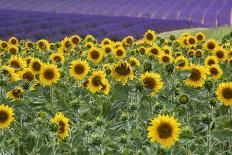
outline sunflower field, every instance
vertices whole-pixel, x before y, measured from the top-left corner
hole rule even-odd
[[[232,32],[224,36],[218,40],[207,38],[205,34],[201,32],[195,34],[183,33],[177,37],[173,35],[166,37],[157,36],[154,30],[148,29],[141,40],[127,35],[122,41],[114,41],[109,38],[105,38],[100,42],[91,35],[84,37],[76,35],[65,37],[62,41],[52,42],[42,39],[35,42],[30,40],[22,40],[12,37],[7,40],[0,40],[0,150],[0,154],[78,154],[82,155],[109,154],[215,154],[232,154]]]

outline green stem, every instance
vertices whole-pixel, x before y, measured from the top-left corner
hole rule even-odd
[[[175,98],[175,68],[172,75],[172,88],[171,99],[171,103],[174,104]]]
[[[53,155],[56,155],[56,147],[55,149],[56,145],[56,139],[54,134],[52,140],[52,145]]]
[[[53,86],[50,86],[50,95],[51,103],[53,106]]]

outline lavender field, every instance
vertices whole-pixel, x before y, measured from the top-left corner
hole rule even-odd
[[[0,155],[126,155],[232,155],[232,0],[65,0],[0,0]]]

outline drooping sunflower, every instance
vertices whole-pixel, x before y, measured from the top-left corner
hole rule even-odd
[[[88,61],[76,60],[72,62],[70,66],[69,72],[71,76],[78,80],[83,80],[87,75],[89,71],[89,66],[87,62]]]
[[[123,44],[127,46],[131,46],[133,44],[134,40],[135,39],[131,36],[128,36],[124,38],[122,42],[123,42]]]
[[[147,73],[142,74],[140,78],[140,80],[142,83],[144,87],[144,88],[152,90],[151,91],[151,95],[154,96],[161,88],[162,90],[163,84],[161,77],[158,73],[154,73],[146,72]]]
[[[232,82],[222,82],[222,84],[221,82],[217,88],[216,93],[218,100],[220,100],[221,101],[223,105],[228,106],[232,106]]]
[[[209,39],[211,40],[207,40],[204,45],[205,49],[212,51],[216,48],[217,48],[218,45],[217,41],[213,40],[215,39]]]
[[[110,85],[108,80],[104,79],[102,81],[102,86],[101,91],[106,95],[108,95],[110,91],[111,86]]]
[[[146,43],[150,44],[154,42],[156,39],[156,35],[155,31],[151,30],[148,30],[144,35],[144,39]]]
[[[134,72],[131,66],[125,61],[121,61],[117,63],[112,66],[111,72],[111,76],[115,79],[116,79],[116,81],[122,82],[124,84],[128,82],[128,79],[133,80],[134,76]]]
[[[170,55],[163,53],[161,53],[159,57],[159,60],[160,64],[169,64],[173,62],[173,57]]]
[[[190,49],[189,51],[188,49],[188,56],[190,57],[194,57],[195,53],[195,50],[194,49]]]
[[[33,81],[35,78],[34,72],[29,68],[27,68],[23,69],[23,70],[19,72],[20,79],[25,80],[27,80],[29,82]]]
[[[17,54],[19,50],[17,46],[13,45],[9,45],[8,50],[11,54]]]
[[[70,37],[71,42],[72,46],[76,46],[81,42],[81,38],[77,35],[74,35]]]
[[[216,64],[218,64],[218,61],[216,56],[209,56],[205,58],[204,63],[206,66],[210,66]]]
[[[22,88],[21,87],[17,87],[7,92],[6,95],[7,97],[15,101],[18,100],[20,100],[23,96],[23,92],[24,92]]]
[[[10,38],[9,38],[8,42],[12,45],[18,46],[18,39],[16,37],[12,37]]]
[[[198,32],[198,34],[197,32],[195,36],[198,42],[201,42],[205,40],[205,38],[206,38],[204,33],[200,32]]]
[[[50,49],[50,45],[48,41],[44,39],[41,39],[37,41],[36,46],[37,44],[37,49],[40,51],[48,51]]]
[[[106,56],[111,53],[112,53],[114,49],[113,48],[111,45],[106,45],[102,47],[103,53],[104,51],[104,56]]]
[[[64,49],[71,49],[72,47],[71,39],[69,37],[65,37],[61,42],[61,47]]]
[[[132,67],[136,66],[140,66],[140,64],[139,60],[135,57],[130,57],[129,60],[130,64]]]
[[[0,48],[3,49],[7,49],[9,45],[8,44],[6,41],[1,41],[0,44]]]
[[[207,77],[208,70],[206,70],[208,69],[202,66],[198,65],[191,64],[193,65],[189,66],[189,69],[191,72],[189,76],[185,81],[185,84],[189,86],[196,87],[202,87],[204,84]]]
[[[114,48],[113,53],[116,58],[123,59],[126,55],[126,51],[123,47],[119,47],[115,49]]]
[[[85,39],[83,39],[87,42],[91,42],[95,40],[94,36],[92,35],[86,35]]]
[[[153,55],[157,57],[160,56],[160,55],[162,51],[161,49],[157,44],[153,44],[150,48],[147,49],[147,54],[149,55]]]
[[[5,76],[9,76],[9,82],[12,82],[20,80],[20,78],[18,74],[16,72],[15,74],[15,69],[9,66],[2,66],[0,69],[2,74],[7,75]]]
[[[101,91],[102,87],[102,82],[104,81],[105,77],[105,73],[102,71],[94,71],[90,77],[89,77],[87,86],[89,91],[93,93],[95,93],[99,91]]]
[[[11,124],[14,119],[14,110],[10,107],[7,105],[1,104],[0,107],[0,129],[6,128],[7,127]]]
[[[56,50],[56,46],[55,43],[50,43],[50,45],[49,46],[51,51],[52,51]]]
[[[214,56],[216,56],[219,61],[225,61],[227,59],[228,55],[227,51],[223,48],[218,46],[218,47],[215,48],[213,52]]]
[[[41,70],[43,63],[40,59],[36,58],[32,58],[30,63],[29,68],[35,73],[39,73]]]
[[[59,125],[59,129],[56,133],[61,139],[65,139],[68,135],[69,130],[69,126],[68,122],[69,124],[69,119],[66,117],[65,117],[63,113],[59,112],[54,116],[55,117],[51,119],[51,122],[56,124]]]
[[[161,144],[162,147],[167,148],[173,145],[174,145],[175,142],[179,140],[180,128],[180,123],[174,117],[167,115],[159,115],[158,117],[154,117],[151,121],[150,125],[147,129],[148,133],[148,138],[149,138],[151,142],[155,142],[155,141]]]
[[[186,70],[188,68],[189,64],[189,60],[185,57],[184,56],[180,56],[176,58],[175,61],[176,68],[179,70]]]
[[[63,64],[65,59],[64,58],[63,54],[61,53],[52,53],[49,57],[49,58],[53,63],[57,62],[61,62]]]
[[[180,39],[180,41],[182,46],[187,48],[188,47],[189,47],[188,41],[188,37],[184,37]]]
[[[221,78],[221,77],[223,73],[223,72],[219,65],[214,65],[216,64],[209,66],[208,68],[209,72],[213,79],[217,79]]]
[[[58,67],[52,64],[44,64],[41,69],[39,76],[41,83],[45,85],[51,85],[58,82],[58,81],[60,77],[60,73],[58,68],[56,68]]]
[[[168,55],[172,55],[172,48],[169,46],[164,46],[162,49],[164,53]]]
[[[94,47],[90,49],[88,53],[88,57],[87,55],[88,60],[89,60],[96,64],[97,63],[98,63],[102,60],[103,56],[103,53],[97,48]]]
[[[26,67],[26,63],[22,57],[20,56],[12,55],[10,59],[8,61],[9,65],[15,68],[16,69],[22,69]]]

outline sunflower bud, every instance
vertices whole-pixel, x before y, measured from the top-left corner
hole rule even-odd
[[[109,63],[113,63],[114,62],[114,58],[110,57],[108,61]]]
[[[181,136],[185,138],[191,138],[193,134],[193,131],[191,127],[190,126],[187,126],[183,127],[182,131]]]
[[[136,85],[136,91],[141,92],[143,91],[143,86],[139,81]]]
[[[217,102],[218,101],[214,98],[210,100],[209,103],[211,106],[216,106]]]
[[[126,144],[128,140],[128,139],[127,135],[124,134],[120,136],[120,141],[122,144]]]
[[[92,123],[90,122],[88,122],[84,124],[84,130],[89,131],[92,129]]]
[[[150,59],[148,60],[154,60],[155,56],[154,58],[154,55],[150,55],[148,58]]]
[[[44,119],[46,117],[46,113],[44,112],[40,112],[39,111],[38,116],[40,119]]]
[[[172,42],[168,42],[168,46],[171,46],[172,44]]]
[[[150,62],[146,62],[143,66],[144,70],[144,72],[150,72],[152,69],[152,64]]]
[[[111,69],[106,69],[106,74],[111,74]]]
[[[92,145],[99,146],[101,143],[102,145],[102,139],[99,134],[93,134],[91,135],[92,141]]]
[[[131,51],[131,55],[135,55],[135,51]]]
[[[161,45],[162,44],[166,41],[165,40],[161,38],[160,41]]]
[[[168,64],[167,66],[166,64],[165,70],[169,73],[171,74],[172,72],[173,74],[174,66],[173,64]]]
[[[136,104],[133,103],[129,105],[129,109],[132,111],[137,110],[137,108]]]
[[[179,101],[181,104],[185,104],[189,102],[189,98],[188,95],[184,95],[186,94],[182,95],[179,97]]]
[[[205,114],[202,114],[200,117],[201,121],[205,124],[209,125],[212,121],[212,119],[210,118],[211,117]]]
[[[125,121],[127,120],[129,116],[128,115],[127,113],[122,113],[120,117],[120,120]]]
[[[97,117],[96,120],[96,122],[95,122],[97,126],[103,126],[104,122],[104,121],[101,117]]]
[[[174,35],[171,35],[170,38],[170,40],[174,41],[176,38]]]
[[[213,82],[209,80],[207,80],[204,85],[207,90],[210,91],[211,90],[213,86]]]
[[[28,82],[24,82],[23,85],[23,89],[25,89],[25,90],[29,88],[30,84]]]

